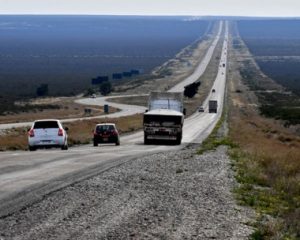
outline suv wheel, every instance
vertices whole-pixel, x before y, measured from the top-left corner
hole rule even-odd
[[[29,151],[36,151],[36,147],[30,146],[29,147]]]

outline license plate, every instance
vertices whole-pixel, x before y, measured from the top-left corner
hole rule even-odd
[[[103,141],[108,141],[108,138],[103,138]]]

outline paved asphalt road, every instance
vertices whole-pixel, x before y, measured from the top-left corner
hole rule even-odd
[[[204,104],[205,109],[204,113],[196,113],[185,120],[183,135],[183,145],[177,146],[143,145],[143,133],[139,132],[129,135],[121,137],[121,146],[116,147],[112,145],[96,147],[88,146],[73,147],[69,151],[51,150],[42,150],[34,152],[4,152],[0,154],[0,216],[2,216],[19,209],[23,206],[42,198],[46,194],[59,189],[67,185],[81,180],[99,173],[113,167],[129,161],[140,156],[158,152],[171,151],[182,148],[189,143],[198,143],[205,139],[214,127],[221,115],[223,104],[226,80],[227,55],[228,24],[222,24],[219,28],[225,28],[225,34],[220,64],[213,88],[217,91],[213,94],[211,91]],[[212,98],[217,99],[219,103],[219,110],[217,114],[208,114],[208,100]],[[144,108],[140,107],[139,108],[130,106],[128,113],[135,108],[144,113]],[[173,89],[179,89],[181,85],[177,85]],[[199,74],[203,71],[198,66]],[[216,42],[214,42],[212,46],[214,50]],[[200,77],[194,76],[193,79],[196,80]],[[208,54],[213,55],[213,50]],[[226,67],[221,67],[224,62]],[[120,117],[123,112],[118,112]],[[205,55],[205,65],[207,60]]]

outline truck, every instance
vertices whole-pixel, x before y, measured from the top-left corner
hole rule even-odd
[[[151,92],[149,97],[148,104],[148,109],[144,114],[143,118],[144,138],[144,144],[148,144],[151,142],[156,143],[159,141],[171,141],[178,145],[181,144],[183,123],[184,123],[185,110],[183,106],[183,92]]]
[[[209,113],[217,113],[218,104],[217,100],[209,100]]]

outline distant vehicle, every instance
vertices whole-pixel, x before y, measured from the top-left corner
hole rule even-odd
[[[114,123],[104,123],[102,124],[97,124],[94,131],[93,144],[94,146],[98,146],[98,144],[114,143],[116,145],[120,145],[120,140],[118,131]]]
[[[215,89],[212,89],[212,92],[215,93]]]
[[[204,107],[202,106],[200,106],[198,110],[200,112],[204,112]]]
[[[96,98],[96,94],[93,94],[89,97],[93,98]]]
[[[165,140],[172,141],[177,144],[180,144],[182,139],[182,129],[184,121],[185,110],[183,107],[183,92],[152,92],[150,95],[148,105],[148,111],[144,115],[143,119],[144,133],[144,143],[148,144],[152,141],[158,141]]]
[[[209,113],[217,113],[218,104],[217,100],[209,100]]]
[[[29,128],[28,135],[28,141],[29,151],[33,151],[39,148],[48,148],[57,147],[63,149],[61,150],[66,150],[68,149],[68,145],[67,140],[68,139],[67,132],[68,128],[64,129],[60,121],[55,119],[47,119],[43,120],[39,120],[35,121],[30,129]]]

